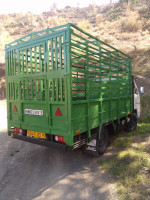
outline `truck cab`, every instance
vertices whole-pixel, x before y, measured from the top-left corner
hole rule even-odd
[[[139,117],[140,119],[140,112],[141,114],[140,105],[140,94],[138,88],[134,79],[134,76],[133,78],[133,101],[134,111],[136,114],[138,119]]]

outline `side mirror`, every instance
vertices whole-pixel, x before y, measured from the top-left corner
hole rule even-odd
[[[142,95],[144,94],[144,87],[140,87],[141,96]]]

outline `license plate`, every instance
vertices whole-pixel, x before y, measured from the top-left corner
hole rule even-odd
[[[29,136],[39,138],[46,139],[46,133],[39,132],[28,130],[27,131],[27,136]]]

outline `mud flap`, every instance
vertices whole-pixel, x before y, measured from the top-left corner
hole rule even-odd
[[[97,156],[98,156],[97,147],[96,148],[97,143],[96,139],[91,140],[89,143],[87,143],[85,148],[84,151],[85,152],[92,155]]]

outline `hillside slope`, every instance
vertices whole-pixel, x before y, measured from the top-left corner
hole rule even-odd
[[[75,24],[91,34],[108,43],[128,54],[132,56],[133,60],[133,71],[134,73],[150,77],[150,55],[149,57],[150,49],[150,36],[149,38],[150,30],[149,7],[147,0],[140,0],[138,4],[133,4],[134,0],[130,1],[133,3],[125,3],[125,0],[120,0],[120,3],[113,4],[102,6],[97,6],[95,3],[86,8],[72,8],[68,6],[66,8],[59,10],[57,9],[53,9],[47,12],[43,12],[42,14],[38,15],[33,14],[29,12],[25,14],[20,13],[18,14],[10,14],[0,15],[0,63],[5,63],[4,50],[4,45],[7,43],[14,41],[14,40],[32,32],[63,24],[70,22]],[[3,75],[0,71],[1,76]]]

